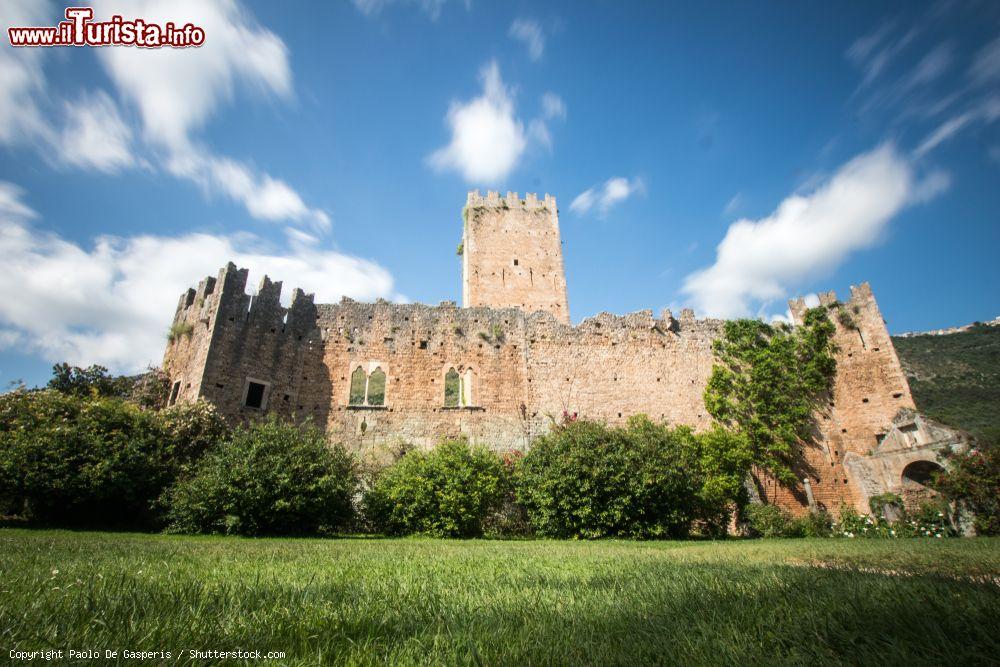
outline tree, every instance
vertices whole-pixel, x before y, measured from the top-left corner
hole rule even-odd
[[[39,523],[62,525],[105,525],[135,528],[153,527],[156,523],[155,501],[173,480],[173,470],[167,456],[166,440],[154,414],[116,398],[67,394],[52,390],[34,391],[19,390],[0,396],[0,489],[8,511]]]
[[[94,365],[84,368],[72,366],[64,362],[53,365],[53,376],[48,383],[47,387],[68,395],[84,396],[93,395],[108,397],[126,397],[132,389],[133,379],[122,376],[115,377],[108,374],[108,370],[105,366]]]
[[[794,328],[783,325],[772,326],[758,320],[734,320],[725,322],[722,337],[712,344],[716,360],[704,394],[706,408],[718,424],[745,438],[753,463],[787,484],[795,483],[792,467],[798,445],[813,438],[815,412],[821,399],[831,391],[836,365],[832,339],[835,329],[824,307],[807,310],[802,325]]]

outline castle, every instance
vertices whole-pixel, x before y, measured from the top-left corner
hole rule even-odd
[[[635,414],[703,430],[711,424],[702,396],[713,365],[712,341],[721,334],[722,320],[696,319],[692,310],[654,315],[649,309],[621,316],[603,313],[571,326],[555,197],[470,192],[463,212],[462,269],[463,306],[359,302],[346,298],[335,304],[315,304],[313,296],[295,288],[288,308],[280,304],[282,284],[264,277],[255,295],[246,294],[247,271],[231,263],[181,295],[163,365],[171,380],[169,403],[207,399],[232,420],[267,412],[325,427],[330,437],[358,450],[404,441],[429,448],[445,437],[463,436],[498,450],[524,449],[565,413],[618,424]],[[832,292],[820,295],[821,305],[846,310],[850,317],[835,318],[838,369],[831,401],[818,411],[819,437],[803,447],[797,487],[788,489],[764,477],[758,479],[761,496],[798,514],[813,506],[837,510],[843,502],[867,512],[868,497],[885,492],[919,491],[937,462],[937,451],[960,445],[954,433],[918,416],[906,380],[870,286],[861,284],[842,305]],[[807,306],[801,299],[789,302],[794,320],[799,324]]]

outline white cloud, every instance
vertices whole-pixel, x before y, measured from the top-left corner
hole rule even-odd
[[[579,194],[571,203],[570,210],[579,215],[584,215],[596,207],[600,215],[605,215],[613,206],[624,201],[635,194],[644,191],[644,182],[639,178],[629,179],[622,177],[614,177],[609,179],[602,185],[592,187]]]
[[[896,125],[906,120],[921,122],[939,118],[947,112],[950,116],[938,121],[936,125],[913,150],[913,156],[920,158],[963,132],[1000,119],[1000,100],[993,84],[1000,82],[1000,36],[979,48],[967,70],[967,80],[959,84],[957,77],[949,76],[956,60],[954,43],[950,41],[920,47],[921,55],[915,65],[904,68],[895,62],[908,48],[913,53],[917,47],[911,47],[932,23],[940,19],[939,8],[930,10],[906,32],[894,22],[887,22],[870,34],[856,41],[847,51],[847,58],[861,69],[863,77],[855,95],[865,92],[869,97],[859,110],[863,113],[879,108],[897,110]],[[870,85],[877,79],[881,82],[876,86]]]
[[[939,45],[924,55],[905,80],[905,87],[909,89],[928,84],[941,77],[951,65],[953,58],[953,50],[950,42]]]
[[[537,21],[530,19],[518,18],[512,24],[509,29],[508,33],[511,38],[516,39],[524,43],[527,49],[529,57],[532,61],[536,61],[540,59],[544,53],[545,43],[545,37],[541,26]]]
[[[45,79],[42,67],[46,49],[34,48],[15,48],[9,45],[4,35],[4,43],[0,45],[0,142],[5,144],[52,139],[51,132],[39,106],[39,98],[45,89]],[[46,25],[52,22],[52,7],[49,3],[36,0],[7,0],[0,4],[0,23],[4,27]]]
[[[927,51],[917,64],[908,71],[872,91],[870,97],[861,107],[862,112],[867,112],[879,107],[889,107],[902,104],[906,115],[931,116],[934,110],[950,103],[947,99],[940,99],[935,95],[932,85],[948,71],[954,61],[952,43],[944,42]]]
[[[847,57],[858,67],[863,71],[862,87],[869,85],[885,72],[894,59],[908,47],[919,34],[919,29],[913,28],[900,36],[892,23],[887,22],[871,33],[856,40],[847,51]]]
[[[65,104],[66,122],[62,131],[62,138],[58,145],[61,159],[74,166],[96,169],[108,173],[113,173],[136,163],[131,149],[132,131],[122,118],[117,107],[108,95],[102,91],[91,95],[86,95],[72,103]]]
[[[0,219],[8,219],[27,220],[37,217],[37,213],[22,201],[23,195],[23,190],[17,186],[8,182],[0,181]]]
[[[205,29],[207,38],[201,47],[186,49],[103,48],[96,51],[121,95],[138,106],[147,138],[174,151],[188,149],[190,132],[200,128],[223,102],[230,101],[238,83],[283,97],[291,96],[292,78],[286,45],[273,33],[255,23],[249,13],[234,0],[97,0],[95,10],[99,17],[106,19],[112,15],[137,16],[156,23],[195,23]]]
[[[317,229],[329,228],[329,217],[323,210],[307,207],[300,196],[285,182],[232,159],[218,155],[194,137],[223,104],[231,102],[238,87],[289,99],[293,89],[287,47],[277,35],[258,25],[237,0],[95,0],[96,18],[104,20],[115,14],[156,22],[195,23],[205,29],[208,37],[202,47],[186,49],[152,49],[113,47],[94,50],[122,99],[137,109],[142,136],[157,159],[161,159],[171,174],[193,181],[208,192],[219,192],[244,205],[251,216],[264,220],[308,224]],[[21,141],[34,144],[46,159],[109,173],[148,162],[139,156],[133,133],[114,100],[102,90],[74,100],[59,100],[58,91],[49,88],[41,66],[44,49],[17,49],[0,47],[0,144]],[[50,4],[19,1],[0,5],[0,16],[7,25],[50,25],[60,18],[60,13]],[[217,172],[233,166],[245,177],[238,187]],[[40,103],[50,100],[61,101],[62,115],[45,114]]]
[[[231,101],[238,84],[285,99],[292,95],[292,77],[286,45],[277,35],[262,27],[234,0],[141,0],[99,0],[97,7],[104,17],[116,13],[139,16],[158,23],[195,21],[209,36],[202,47],[194,49],[101,49],[100,58],[122,96],[136,105],[142,119],[145,138],[166,152],[167,169],[174,175],[190,179],[209,192],[218,191],[243,204],[251,216],[259,219],[311,224],[316,229],[329,229],[329,217],[324,211],[307,207],[300,195],[284,182],[225,156],[215,156],[207,146],[191,138],[224,103]]]
[[[266,174],[260,174],[238,161],[190,151],[174,156],[167,164],[168,171],[177,176],[187,178],[201,185],[210,192],[220,192],[233,199],[242,202],[253,217],[270,221],[292,221],[305,224],[320,232],[330,231],[331,223],[329,216],[321,210],[309,208],[295,191],[285,183]]]
[[[742,219],[732,224],[718,248],[714,265],[688,275],[682,289],[699,313],[710,316],[730,317],[745,316],[753,310],[753,304],[764,305],[787,295],[789,289],[806,280],[827,274],[843,262],[850,253],[873,245],[880,237],[891,219],[905,207],[934,197],[949,185],[947,177],[939,172],[918,182],[911,164],[890,145],[883,145],[848,162],[817,190],[805,195],[795,194],[786,198],[770,216],[759,220]]]
[[[480,75],[483,87],[482,95],[466,102],[453,102],[447,114],[446,121],[452,134],[450,143],[428,156],[429,165],[438,170],[456,170],[467,182],[483,184],[503,179],[515,168],[527,145],[524,124],[516,117],[512,92],[503,83],[497,63],[493,61],[482,68]]]
[[[741,192],[737,192],[727,203],[723,210],[723,216],[729,216],[733,214],[743,206],[743,195]]]
[[[447,0],[351,0],[356,8],[368,17],[373,17],[379,15],[383,10],[392,5],[415,5],[433,20],[437,20]],[[470,4],[470,0],[464,0],[464,4],[468,10]]]
[[[549,120],[565,120],[567,113],[566,105],[559,95],[550,91],[543,94],[542,99],[542,115],[532,120],[528,126],[528,136],[535,143],[551,151],[553,143],[551,132],[549,128]]]
[[[567,115],[567,111],[565,103],[560,96],[550,91],[543,94],[542,101],[543,114],[546,119],[565,119]]]
[[[915,157],[922,157],[956,135],[964,129],[980,123],[990,124],[1000,118],[1000,97],[993,97],[985,100],[976,106],[943,122],[921,142],[914,151]]]
[[[133,372],[160,361],[165,343],[165,334],[180,294],[208,274],[214,275],[227,259],[251,269],[253,285],[265,273],[286,283],[286,301],[293,285],[315,293],[318,301],[332,302],[344,295],[367,301],[378,297],[397,298],[390,273],[374,262],[320,248],[315,237],[290,229],[286,248],[276,250],[253,235],[226,235],[191,233],[178,236],[139,235],[128,237],[99,236],[90,249],[28,223],[35,213],[23,203],[20,189],[0,181],[0,256],[4,256],[5,270],[0,273],[0,290],[19,297],[0,301],[0,343],[51,361],[66,361],[80,365],[100,363],[117,372]]]
[[[969,74],[976,83],[983,84],[988,84],[1000,79],[1000,36],[981,49],[969,69]]]
[[[529,123],[528,130],[528,136],[537,144],[551,150],[553,143],[551,133],[546,122],[540,119],[534,119]]]

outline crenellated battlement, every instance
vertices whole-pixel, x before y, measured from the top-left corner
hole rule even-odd
[[[557,210],[556,198],[546,193],[543,199],[539,199],[537,193],[526,193],[525,198],[521,199],[518,193],[508,191],[504,198],[496,191],[488,191],[485,197],[479,194],[479,189],[468,192],[466,207],[471,208],[499,208],[533,210],[547,209],[553,211]]]
[[[843,306],[850,312],[870,309],[874,305],[878,309],[869,283],[865,282],[857,286],[850,286],[851,295],[848,301],[840,302],[835,291],[822,292],[817,295],[821,307],[831,308],[839,304]],[[788,305],[795,325],[802,324],[806,312],[809,308],[802,296],[788,300]]]

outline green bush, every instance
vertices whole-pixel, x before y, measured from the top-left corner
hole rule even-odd
[[[833,533],[835,523],[833,519],[826,510],[816,510],[808,513],[797,519],[793,519],[794,526],[791,531],[793,535],[789,536],[816,537],[831,537]]]
[[[185,474],[200,460],[202,456],[229,436],[230,431],[212,403],[201,400],[191,403],[181,403],[162,410],[156,414],[164,441],[167,458],[176,475]]]
[[[947,498],[974,514],[973,525],[979,535],[1000,535],[1000,446],[994,445],[971,449],[965,453],[953,455],[950,459],[951,466],[943,473],[939,474],[935,482],[935,488]]]
[[[353,459],[340,445],[329,446],[322,431],[311,427],[301,429],[273,418],[240,428],[201,459],[190,476],[178,482],[166,496],[171,532],[196,533],[200,532],[249,535],[309,534],[334,531],[346,525],[353,515],[352,498],[358,484]]]
[[[399,461],[382,472],[364,498],[364,509],[367,518],[376,529],[390,535],[412,534],[416,533],[446,537],[473,537],[482,535],[486,518],[501,508],[510,484],[509,476],[498,455],[482,448],[471,447],[464,441],[445,441],[429,452],[414,450],[407,452]]]
[[[636,538],[681,537],[688,534],[696,520],[704,516],[705,504],[701,496],[705,477],[698,455],[697,441],[688,429],[674,429],[654,424],[642,415],[631,419],[627,428],[610,428],[597,422],[570,421],[537,439],[519,467],[516,478],[518,500],[523,504],[536,531],[543,536],[568,538],[632,537]]]
[[[167,403],[171,386],[170,376],[160,368],[149,367],[147,371],[133,378],[129,378],[131,387],[126,398],[131,402],[141,407],[154,410],[163,408]]]
[[[809,512],[799,517],[793,517],[776,505],[752,504],[744,508],[744,516],[749,527],[751,536],[767,538],[831,537],[834,530],[835,523],[829,513],[824,510],[820,510]]]
[[[905,510],[903,498],[897,494],[889,492],[869,497],[869,507],[873,516],[890,521],[900,518],[905,514]]]
[[[765,538],[788,537],[797,537],[802,536],[801,526],[779,507],[771,504],[758,504],[754,503],[747,506],[744,510],[744,515],[747,521],[752,536]]]
[[[535,534],[526,510],[518,501],[516,491],[512,482],[517,469],[524,456],[523,452],[513,450],[503,453],[500,457],[505,469],[508,481],[503,495],[498,505],[484,518],[483,527],[483,534],[488,537],[495,538],[518,538],[531,537]]]
[[[157,523],[154,502],[173,480],[175,470],[170,461],[167,440],[155,413],[145,411],[119,399],[50,390],[28,391],[22,389],[0,396],[0,487],[6,511],[39,523],[65,525],[86,525],[143,528]]]
[[[179,405],[160,412],[147,411],[118,398],[100,396],[97,392],[52,390],[30,391],[22,389],[0,396],[0,493],[3,513],[17,515],[37,523],[147,528],[161,524],[157,498],[206,451],[225,436],[225,425],[213,407],[205,402]]]

